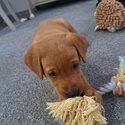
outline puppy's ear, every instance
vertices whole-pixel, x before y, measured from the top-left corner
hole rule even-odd
[[[31,70],[41,79],[43,79],[43,70],[40,57],[40,53],[38,51],[37,47],[32,45],[28,50],[24,57],[24,62],[29,68]]]
[[[78,53],[78,55],[82,58],[83,62],[86,62],[86,54],[88,46],[88,42],[86,38],[81,35],[77,33],[68,33],[68,35],[66,35],[70,38],[67,38],[71,40],[70,41],[76,49]]]

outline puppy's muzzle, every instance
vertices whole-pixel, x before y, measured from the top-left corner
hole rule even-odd
[[[74,89],[70,90],[70,91],[66,93],[66,98],[69,98],[79,96],[83,96],[84,94],[85,93],[81,93],[80,90],[76,89]]]

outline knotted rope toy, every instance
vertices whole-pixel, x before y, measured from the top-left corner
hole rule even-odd
[[[67,125],[103,125],[107,124],[106,119],[103,114],[104,112],[104,110],[102,106],[93,99],[93,97],[84,96],[82,97],[69,98],[66,100],[64,100],[60,102],[51,103],[47,103],[48,108],[46,108],[50,110],[50,113],[48,113],[53,115],[51,116],[55,118],[55,120],[61,119],[64,124]]]
[[[102,95],[103,95],[109,92],[113,91],[113,94],[116,95],[116,94],[119,95],[125,96],[125,56],[119,56],[119,60],[120,62],[119,66],[118,73],[117,75],[112,77],[111,80],[112,81],[108,83],[103,85],[103,86],[98,88],[97,93],[101,94]]]
[[[95,30],[96,31],[100,29],[106,29],[110,32],[115,32],[115,31],[120,29],[125,28],[125,9],[124,5],[120,2],[116,0],[102,0],[98,5],[96,9],[95,17],[96,21],[96,25]]]

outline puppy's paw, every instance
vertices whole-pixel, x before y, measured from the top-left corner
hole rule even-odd
[[[95,101],[101,104],[103,104],[103,100],[102,95],[101,95],[97,93],[94,94],[95,100]]]

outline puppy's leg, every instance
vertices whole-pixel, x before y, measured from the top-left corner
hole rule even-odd
[[[95,96],[96,97],[96,101],[102,104],[103,102],[102,95],[98,94],[94,88],[90,85],[86,79],[87,78],[84,78],[85,84],[83,91],[85,95],[90,96]]]
[[[97,91],[88,84],[86,84],[84,91],[85,95],[90,96],[95,96],[97,102],[101,103],[102,105],[103,101],[102,96],[96,92]]]

